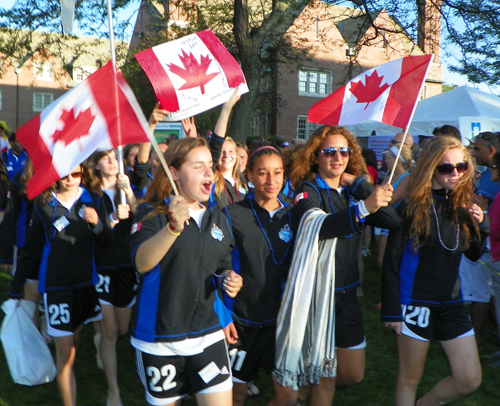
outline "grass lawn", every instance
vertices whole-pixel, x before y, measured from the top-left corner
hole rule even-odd
[[[380,321],[380,310],[374,306],[380,301],[380,272],[376,264],[376,250],[373,246],[372,255],[366,259],[366,270],[364,286],[365,296],[360,299],[364,314],[365,332],[367,339],[367,361],[365,379],[361,384],[348,388],[338,389],[335,399],[335,405],[352,406],[378,406],[393,405],[393,387],[397,369],[397,361],[395,337],[392,332],[384,327]],[[75,368],[78,388],[78,405],[85,406],[105,405],[106,393],[106,384],[103,371],[96,367],[92,338],[93,330],[90,325],[85,330],[80,350],[77,356]],[[0,352],[0,406],[52,406],[61,404],[55,382],[35,387],[27,387],[13,384],[2,350]],[[119,376],[124,406],[146,405],[143,390],[135,370],[134,353],[127,337],[120,339],[118,344],[119,360]],[[479,390],[472,395],[452,404],[471,406],[500,406],[500,368],[495,369],[488,366],[499,358],[482,358],[483,370],[483,382]],[[419,389],[419,396],[426,392],[439,380],[450,373],[447,361],[438,343],[433,343],[430,348],[425,374]],[[249,398],[245,405],[251,406],[265,405],[272,395],[272,385],[269,373],[262,371],[256,384],[262,392],[258,397]],[[7,273],[0,271],[0,302],[6,301],[11,279]],[[500,349],[488,341],[481,350],[481,355],[494,353]],[[187,406],[196,404],[193,399],[182,403]],[[1,310],[0,320],[4,317]]]

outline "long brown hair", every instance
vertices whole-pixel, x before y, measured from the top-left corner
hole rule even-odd
[[[234,146],[236,153],[235,165],[234,165],[231,176],[235,181],[235,189],[238,190],[241,188],[247,189],[245,184],[242,179],[241,173],[239,167],[240,160],[237,149],[238,147],[235,141],[231,137],[226,137],[224,142],[230,142]],[[224,191],[225,181],[224,177],[218,168],[218,162],[217,164],[217,168],[214,172],[215,194],[219,197]]]
[[[100,159],[111,154],[115,150],[111,150],[97,151],[92,154],[88,160],[91,168],[89,172],[90,174],[89,189],[94,192],[102,196],[103,193],[102,188],[102,176],[99,170],[96,169],[96,166]]]
[[[165,202],[166,198],[173,194],[173,190],[165,170],[159,169],[155,174],[154,180],[149,187],[144,198],[140,203],[147,203],[153,208],[153,212],[149,214],[151,215],[168,213],[168,207]],[[204,138],[185,138],[177,140],[169,146],[168,150],[164,154],[168,166],[179,170],[182,165],[185,161],[188,154],[193,149],[201,147],[207,147],[207,144]]]
[[[297,159],[294,164],[290,175],[291,183],[295,186],[304,181],[311,181],[318,173],[318,166],[315,162],[321,146],[327,138],[332,135],[340,135],[347,139],[348,145],[351,149],[351,153],[348,164],[345,171],[346,172],[355,176],[360,176],[367,173],[366,165],[362,155],[362,151],[353,134],[345,128],[336,126],[324,126],[316,129],[304,147],[300,152]]]
[[[411,171],[406,196],[407,203],[406,214],[411,221],[410,232],[414,249],[428,241],[430,233],[430,219],[432,188],[432,180],[437,166],[447,151],[453,149],[460,149],[464,155],[464,160],[469,163],[467,171],[462,176],[458,182],[457,186],[449,195],[451,209],[461,225],[468,225],[472,220],[474,231],[478,233],[478,226],[471,216],[469,210],[472,206],[473,180],[474,170],[471,157],[468,151],[460,141],[450,136],[435,137],[424,146],[417,160],[415,168]],[[472,231],[467,226],[462,228],[465,233],[467,243]]]

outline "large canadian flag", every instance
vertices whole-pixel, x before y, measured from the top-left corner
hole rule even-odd
[[[201,113],[227,101],[233,93],[235,88],[239,87],[239,95],[249,91],[242,70],[238,64],[211,30],[206,30],[191,35],[159,45],[136,54],[136,58],[148,77],[153,87],[161,108],[172,113],[164,119],[168,121],[177,121]]]
[[[112,63],[108,63],[76,87],[59,98],[30,121],[21,127],[17,133],[17,138],[24,147],[33,162],[34,174],[27,184],[27,197],[32,199],[59,179],[65,176],[97,150],[109,150],[121,145],[133,143],[149,142],[151,135],[146,119],[141,110],[132,91],[121,74],[116,73]]]
[[[309,122],[327,125],[353,125],[369,120],[377,121],[404,129],[408,126],[414,110],[432,60],[433,55],[423,55],[402,58],[373,68],[358,76],[327,97],[312,106],[309,111],[308,118]]]

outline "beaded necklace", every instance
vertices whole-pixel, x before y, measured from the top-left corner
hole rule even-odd
[[[458,248],[459,244],[460,231],[460,227],[457,216],[455,219],[457,226],[456,240],[456,244],[454,248],[449,248],[445,246],[442,240],[440,229],[437,212],[435,207],[434,200],[434,199],[431,195],[431,203],[436,222],[438,237],[438,239],[440,243],[443,248],[449,251],[454,251]]]
[[[329,187],[327,183],[324,181],[320,175],[317,175],[319,178],[320,179],[325,183],[326,187],[327,194],[329,201],[330,206],[334,214],[335,213],[336,213],[335,209],[333,205],[329,191]],[[347,189],[346,190],[346,191],[348,195],[349,206],[351,206],[351,201],[349,193]],[[346,235],[343,237],[348,238],[350,238],[355,234],[351,233],[350,235]]]
[[[290,249],[292,242],[293,237],[288,241],[288,245],[286,251],[283,256],[279,262],[276,262],[273,248],[269,239],[258,217],[253,205],[253,198],[251,197],[250,196],[249,200],[251,207],[253,213],[265,238],[270,249],[272,258],[274,264],[278,266],[282,264],[287,256],[288,253]],[[292,225],[291,222],[291,218],[290,211],[288,211],[288,223],[290,230]],[[282,203],[278,198],[277,200],[282,204]]]

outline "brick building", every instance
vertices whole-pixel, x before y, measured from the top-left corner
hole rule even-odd
[[[250,136],[269,136],[276,135],[284,139],[307,139],[317,126],[306,121],[309,108],[321,98],[325,97],[362,72],[384,63],[407,56],[434,53],[435,57],[421,95],[422,99],[439,94],[442,90],[442,74],[439,59],[441,18],[439,0],[418,0],[419,27],[417,42],[412,40],[384,9],[368,15],[358,10],[326,3],[319,0],[313,0],[300,12],[293,25],[284,33],[289,44],[306,51],[303,57],[288,63],[277,63],[269,68],[262,81],[261,98],[254,113]],[[167,0],[142,3],[131,43],[131,51],[139,46],[144,35],[154,35],[162,29],[162,17],[168,11],[169,19],[168,24],[186,25],[186,16]],[[197,2],[199,13],[207,13],[203,0],[192,0]],[[255,3],[249,0],[249,7],[259,7],[260,2]],[[257,18],[261,13],[254,12],[251,18]],[[204,19],[211,17],[207,14]]]
[[[262,124],[262,119],[271,124],[267,129],[267,135],[275,134],[286,139],[307,139],[318,125],[307,122],[308,109],[321,98],[325,97],[362,72],[384,63],[407,56],[424,54],[423,49],[430,53],[434,53],[435,57],[421,95],[422,99],[442,93],[442,74],[439,59],[439,42],[436,43],[436,34],[431,37],[423,31],[421,40],[422,48],[403,34],[395,21],[383,10],[369,16],[345,7],[327,4],[320,1],[312,1],[302,12],[287,34],[292,41],[300,42],[301,46],[309,48],[308,57],[299,62],[298,68],[280,64],[277,68],[279,76],[274,94],[281,100],[281,105],[275,113],[271,112],[269,117],[264,117],[260,114],[256,123],[261,135],[266,134],[266,128]],[[378,29],[374,29],[370,22],[370,18]],[[435,33],[436,22],[431,32]]]
[[[64,51],[51,51],[40,46],[44,34],[34,32],[32,48],[37,50],[28,54],[20,61],[0,56],[0,121],[5,121],[9,127],[13,131],[34,117],[52,102],[97,70],[99,65],[108,61],[110,57],[109,41],[101,40],[94,38],[69,38],[64,40]],[[128,43],[117,43],[119,47],[128,47]]]

